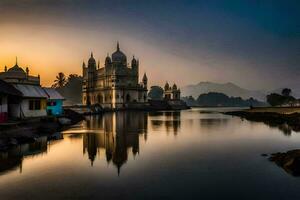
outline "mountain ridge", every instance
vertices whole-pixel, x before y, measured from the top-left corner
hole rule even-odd
[[[192,96],[197,99],[199,95],[211,92],[216,92],[225,94],[231,97],[240,97],[245,99],[252,98],[250,97],[257,99],[261,101],[265,101],[266,93],[264,93],[260,91],[255,90],[251,90],[240,87],[237,85],[231,82],[223,83],[218,83],[207,81],[203,81],[205,82],[200,82],[196,84],[192,84],[185,86],[181,89],[182,93],[182,96]]]

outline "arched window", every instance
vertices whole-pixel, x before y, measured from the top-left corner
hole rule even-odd
[[[97,98],[97,102],[100,103],[101,103],[101,97],[98,93]]]
[[[126,102],[130,102],[130,95],[128,93],[126,96]]]

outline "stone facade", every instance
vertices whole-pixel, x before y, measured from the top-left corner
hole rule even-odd
[[[176,84],[173,84],[172,88],[171,85],[170,87],[167,81],[164,88],[164,99],[167,100],[180,100],[180,92],[181,94],[179,87],[178,89]]]
[[[120,50],[119,44],[117,44],[117,50],[113,53],[111,58],[108,54],[105,60],[105,65],[102,67],[96,64],[96,62],[92,54],[88,61],[88,66],[84,62],[82,67],[83,75],[82,101],[84,105],[100,105],[102,108],[115,109],[130,107],[132,105],[138,105],[142,106],[143,104],[147,103],[147,83],[148,81],[145,73],[142,80],[139,84],[139,61],[133,57],[131,61],[131,65],[127,65],[127,58],[125,54]]]

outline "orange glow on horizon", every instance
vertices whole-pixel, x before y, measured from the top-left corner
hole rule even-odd
[[[1,45],[0,52],[0,71],[4,71],[5,64],[9,68],[15,65],[15,58],[17,55],[19,66],[23,68],[29,67],[30,74],[36,76],[39,74],[41,78],[41,84],[44,86],[51,86],[56,76],[59,72],[63,72],[67,76],[70,74],[75,74],[82,75],[82,62],[88,60],[91,51],[93,51],[95,59],[100,61],[100,66],[103,66],[106,55],[114,52],[116,47],[116,41],[120,40],[120,49],[127,55],[128,63],[130,63],[133,55],[140,60],[140,80],[145,71],[149,79],[149,85],[164,85],[166,81],[171,83],[175,82],[180,86],[191,83],[195,83],[201,81],[201,76],[205,80],[204,74],[196,73],[188,67],[199,63],[193,63],[163,50],[154,45],[146,44],[143,41],[118,35],[117,33],[105,32],[100,30],[94,31],[79,30],[73,27],[57,27],[42,25],[3,24],[0,30],[0,41]]]

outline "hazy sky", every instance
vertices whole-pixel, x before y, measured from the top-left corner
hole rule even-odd
[[[0,0],[0,71],[6,66],[11,67],[15,61],[15,56],[18,56],[19,64],[24,67],[29,66],[32,73],[41,75],[43,85],[50,85],[58,72],[62,71],[66,74],[75,73],[81,74],[82,61],[88,59],[92,50],[102,66],[107,53],[112,53],[116,47],[116,41],[120,42],[121,49],[127,56],[129,61],[133,55],[140,59],[140,73],[147,72],[150,84],[164,84],[167,79],[170,83],[176,82],[181,86],[202,81],[233,82],[243,87],[254,89],[271,89],[281,87],[297,87],[300,83],[300,1],[274,1],[251,0],[228,1],[156,0],[65,0]]]

